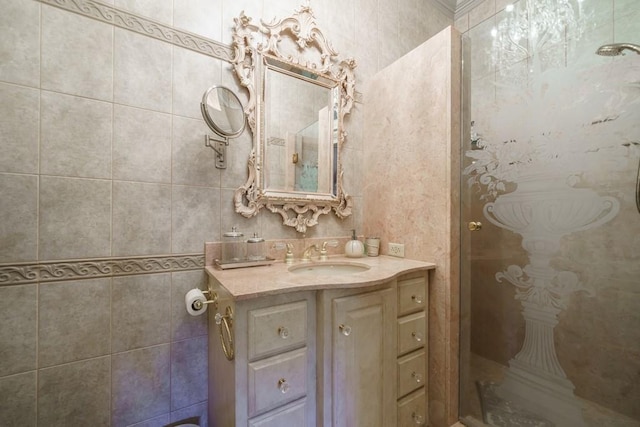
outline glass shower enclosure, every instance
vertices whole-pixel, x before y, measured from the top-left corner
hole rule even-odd
[[[462,151],[462,183],[461,348],[460,417],[467,424],[505,426],[640,426],[640,121],[640,2],[633,0],[519,0],[464,33],[470,43],[471,64],[464,64],[471,81],[465,93],[471,99]]]

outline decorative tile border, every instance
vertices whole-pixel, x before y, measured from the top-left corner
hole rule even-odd
[[[39,282],[46,282],[129,275],[148,274],[164,272],[171,272],[202,269],[205,265],[205,259],[204,254],[187,254],[185,255],[174,255],[147,257],[113,258],[58,261],[50,261],[35,263],[5,264],[0,266],[0,286],[25,284]]]
[[[168,25],[160,23],[145,17],[93,0],[36,0],[43,3],[63,9],[125,29],[209,56],[230,62],[234,56],[232,48],[228,45],[198,35],[174,28]]]

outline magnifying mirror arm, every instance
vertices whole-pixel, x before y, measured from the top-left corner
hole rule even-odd
[[[226,169],[226,148],[229,144],[229,139],[226,137],[220,137],[216,138],[209,135],[205,133],[205,146],[213,149],[216,153],[216,168],[221,169]]]

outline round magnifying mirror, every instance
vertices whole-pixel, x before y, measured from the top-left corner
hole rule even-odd
[[[212,130],[221,136],[230,138],[239,136],[243,131],[245,127],[245,115],[242,104],[234,92],[227,88],[222,86],[212,86],[204,93],[201,104],[201,110],[205,121]]]

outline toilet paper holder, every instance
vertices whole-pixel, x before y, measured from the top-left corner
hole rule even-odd
[[[216,292],[207,290],[202,291],[202,293],[207,299],[206,301],[197,300],[192,303],[192,308],[195,310],[201,310],[205,304],[213,304],[213,306],[216,310],[218,307],[218,296]]]

